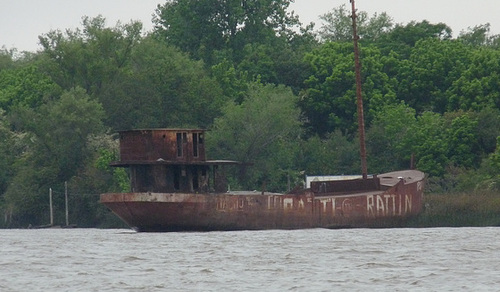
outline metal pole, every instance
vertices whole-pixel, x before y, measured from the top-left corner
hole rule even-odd
[[[358,128],[360,144],[361,167],[363,179],[367,179],[367,168],[366,155],[365,132],[364,117],[363,108],[363,104],[361,86],[361,66],[359,58],[359,54],[358,41],[359,37],[357,34],[356,20],[357,16],[356,17],[355,0],[350,0],[352,7],[352,16],[353,38],[354,47],[355,67],[356,86],[357,104],[358,124]]]
[[[69,224],[68,206],[68,197],[67,182],[65,182],[65,212],[66,222],[66,226],[70,225]]]
[[[49,188],[49,197],[50,213],[50,226],[53,226],[54,222],[53,217],[53,210],[52,193],[52,188]]]

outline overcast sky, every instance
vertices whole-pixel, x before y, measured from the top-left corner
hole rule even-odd
[[[20,51],[35,51],[39,49],[38,36],[55,29],[74,29],[81,26],[82,16],[94,17],[100,14],[106,18],[108,26],[114,26],[118,20],[125,24],[132,20],[141,20],[146,30],[152,30],[151,19],[157,4],[166,2],[157,0],[0,0],[0,47],[4,46],[8,49],[16,48]],[[386,12],[398,23],[407,23],[413,20],[418,21],[427,20],[433,23],[443,22],[452,28],[455,36],[461,31],[480,24],[491,23],[491,34],[500,34],[500,0],[355,0],[358,10],[368,12],[371,17],[374,13]],[[321,24],[317,17],[343,4],[350,5],[348,0],[295,0],[291,7],[300,18],[303,23],[315,22],[317,30]]]

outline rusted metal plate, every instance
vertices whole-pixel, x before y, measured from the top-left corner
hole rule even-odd
[[[142,130],[138,130],[124,131],[120,132],[120,161],[136,161],[147,162],[163,160],[168,161],[184,162],[205,161],[205,153],[204,130],[198,129],[146,129]]]

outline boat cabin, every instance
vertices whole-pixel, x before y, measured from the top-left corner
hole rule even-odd
[[[120,161],[111,162],[111,166],[122,167],[128,167],[130,171],[131,192],[181,192],[185,193],[210,192],[227,192],[227,184],[223,170],[224,165],[240,164],[236,161],[220,160],[206,160],[205,147],[205,131],[201,129],[143,129],[141,130],[131,130],[119,132],[120,138]]]

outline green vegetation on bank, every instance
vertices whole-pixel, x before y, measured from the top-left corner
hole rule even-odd
[[[172,0],[158,6],[155,12],[153,31],[144,34],[140,21],[108,26],[104,17],[84,17],[81,29],[49,31],[39,37],[41,48],[38,52],[18,52],[14,49],[0,48],[0,227],[22,227],[47,224],[49,220],[48,191],[53,189],[56,223],[64,222],[64,183],[68,185],[71,223],[84,227],[110,227],[120,223],[109,211],[98,203],[99,193],[128,190],[127,172],[107,165],[118,156],[117,131],[137,128],[198,127],[208,129],[207,142],[209,158],[232,159],[253,163],[254,167],[231,172],[231,188],[255,189],[265,184],[270,191],[285,191],[288,183],[301,184],[304,175],[360,173],[350,15],[343,5],[323,15],[324,25],[318,28],[312,24],[302,25],[296,15],[287,12],[291,0],[223,1]],[[369,173],[377,173],[407,168],[412,164],[429,175],[425,211],[412,225],[434,226],[443,221],[449,225],[497,225],[500,190],[500,36],[489,34],[489,24],[481,24],[454,37],[446,23],[433,24],[426,21],[397,24],[385,13],[372,16],[360,11],[359,25]]]
[[[418,216],[409,220],[406,227],[472,227],[495,226],[500,226],[500,196],[498,192],[490,191],[482,191],[480,192],[437,194],[433,193],[425,194],[424,203],[424,211]]]

